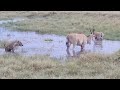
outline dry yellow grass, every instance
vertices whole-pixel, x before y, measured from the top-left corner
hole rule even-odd
[[[120,57],[119,59],[120,52],[119,52],[112,56],[106,56],[102,55],[92,54],[81,55],[81,57],[77,58],[73,58],[69,59],[63,63],[57,60],[44,56],[39,56],[27,57],[15,55],[10,54],[6,55],[0,56],[0,78],[3,79],[92,79],[119,79],[120,77],[120,61],[119,63]]]

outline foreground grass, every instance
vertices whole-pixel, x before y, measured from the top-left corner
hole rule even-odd
[[[28,57],[21,56],[17,55],[12,55],[8,54],[6,55],[0,56],[0,78],[3,79],[92,79],[120,79],[120,64],[119,59],[120,61],[119,55],[120,57],[120,52],[119,52],[114,55],[110,56],[99,55],[95,54],[91,54],[81,55],[81,57],[77,58],[71,58],[66,61],[67,62],[62,63],[57,60],[47,57],[40,56]]]
[[[50,34],[54,34],[65,35],[69,33],[70,32],[82,32],[88,35],[90,32],[88,31],[94,27],[96,31],[100,31],[104,33],[105,35],[105,39],[116,40],[120,40],[120,12],[114,12],[110,11],[106,12],[91,12],[93,11],[85,12],[57,12],[53,13],[49,12],[33,11],[16,11],[10,12],[5,11],[7,12],[0,12],[0,18],[8,18],[21,17],[25,17],[29,18],[24,21],[16,22],[13,23],[13,22],[7,24],[3,24],[0,26],[2,26],[13,29],[13,30],[28,31],[34,31],[43,34],[47,33]]]

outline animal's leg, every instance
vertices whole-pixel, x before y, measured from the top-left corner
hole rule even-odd
[[[73,50],[73,55],[75,58],[76,55],[75,50]]]
[[[69,47],[69,42],[67,40],[66,45],[68,49]]]
[[[14,53],[14,49],[12,49],[12,53]]]
[[[83,43],[81,46],[81,51],[83,51],[85,46]]]
[[[11,52],[11,49],[10,49],[6,47],[5,50],[5,52]]]
[[[67,49],[68,51],[71,45],[71,43],[67,42],[66,43]]]
[[[5,52],[8,52],[7,48],[5,48]]]
[[[70,56],[70,53],[68,48],[66,51],[69,56]]]
[[[75,44],[73,44],[73,51],[75,48]]]

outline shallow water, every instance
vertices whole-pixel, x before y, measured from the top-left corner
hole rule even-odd
[[[81,54],[93,52],[105,54],[111,54],[118,51],[120,48],[120,41],[115,41],[103,40],[102,45],[94,45],[93,41],[91,45],[87,44],[85,47],[85,51],[84,52],[80,52],[81,48],[78,46],[76,46],[74,52],[72,49],[72,45],[69,51],[66,51],[67,47],[66,49],[66,37],[64,36],[53,35],[43,34],[45,35],[38,34],[34,32],[22,32],[7,30],[4,28],[0,28],[0,39],[5,41],[20,40],[23,44],[24,46],[23,47],[19,47],[15,52],[23,55],[48,55],[48,56],[60,59],[61,58],[65,58],[71,56],[79,56]],[[4,49],[0,49],[1,54],[5,54],[5,53]],[[50,41],[48,39],[50,39],[53,41]],[[48,40],[49,41],[45,41],[47,40]]]
[[[97,42],[96,41],[96,46],[93,41],[90,46],[89,44],[88,46],[88,43],[85,47],[85,51],[81,52],[81,48],[78,46],[76,46],[74,52],[72,49],[72,45],[69,51],[66,51],[67,47],[66,49],[66,38],[65,36],[53,35],[55,34],[51,35],[45,34],[44,35],[38,34],[35,32],[24,32],[14,31],[8,30],[4,28],[0,28],[0,40],[5,41],[20,40],[23,44],[25,46],[21,47],[18,47],[20,48],[16,49],[15,53],[22,55],[29,55],[27,56],[36,55],[47,55],[54,58],[59,58],[57,59],[63,58],[63,59],[68,57],[79,56],[82,54],[93,52],[105,54],[111,54],[118,51],[120,48],[120,41],[113,41],[107,40],[103,40],[103,42]],[[21,19],[17,18],[18,19],[14,19],[10,21],[11,20],[5,21],[7,20],[3,21],[0,21],[0,24],[4,23],[13,22],[24,20],[25,19]],[[1,56],[2,54],[6,54],[4,50],[4,49],[1,48],[0,50],[1,54],[0,52]],[[53,41],[49,41],[50,38]],[[97,45],[98,44],[100,43],[100,45]]]
[[[11,22],[16,22],[21,21],[27,19],[25,18],[13,18],[15,19],[7,20],[0,20],[0,24],[5,24]]]

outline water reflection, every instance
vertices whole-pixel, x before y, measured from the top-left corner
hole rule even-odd
[[[101,40],[95,40],[94,43],[93,47],[93,51],[98,51],[103,49],[103,41]]]
[[[67,53],[67,57],[80,57],[81,54],[85,54],[86,53],[91,51],[86,51],[85,49],[83,50],[78,51],[72,50],[67,49],[66,51]]]

